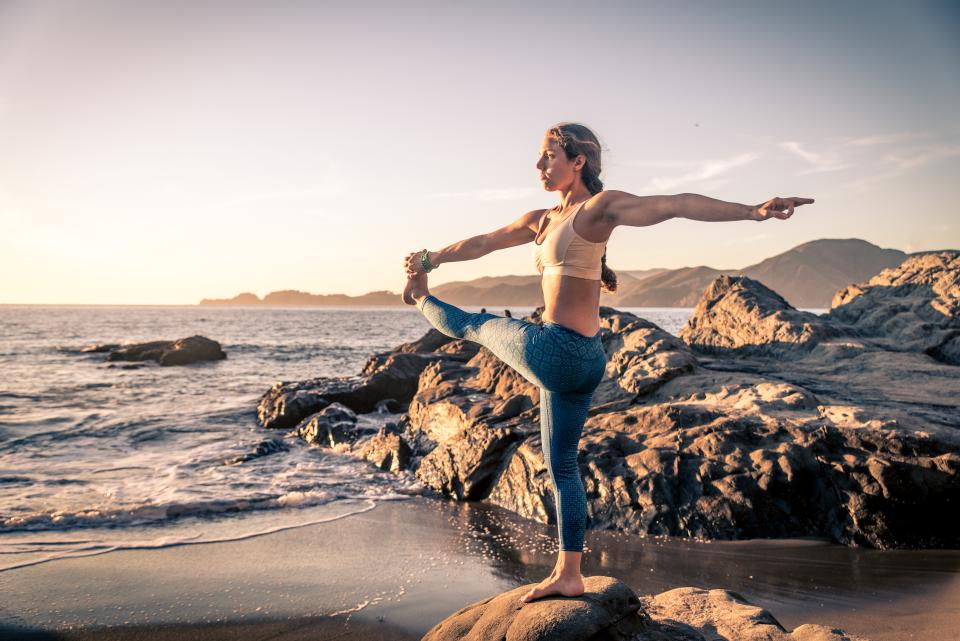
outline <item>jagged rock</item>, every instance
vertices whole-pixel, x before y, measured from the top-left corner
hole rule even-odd
[[[316,444],[332,448],[338,448],[342,446],[348,446],[358,440],[362,434],[357,431],[357,416],[351,409],[339,403],[333,403],[304,420],[297,426],[296,431],[299,436],[308,443]]]
[[[659,628],[665,635],[663,639],[679,639],[685,633],[692,640],[701,641],[868,641],[861,637],[850,635],[840,630],[820,625],[805,624],[788,632],[770,612],[751,604],[738,594],[720,589],[707,590],[683,586],[654,596],[642,597],[641,601],[654,625],[650,627]]]
[[[465,362],[470,360],[478,353],[481,348],[480,344],[461,339],[457,339],[444,344],[435,350],[434,353],[448,355],[451,359]]]
[[[403,343],[394,350],[395,352],[410,353],[426,353],[433,352],[454,340],[453,338],[444,334],[433,328],[431,328],[419,339],[407,343]]]
[[[318,411],[330,403],[316,387],[322,383],[323,379],[317,379],[304,382],[292,383],[277,383],[262,397],[257,406],[258,418],[263,427],[269,429],[285,429],[296,425],[305,417]]]
[[[84,347],[81,351],[85,353],[96,353],[109,351],[106,361],[140,361],[153,360],[164,366],[184,365],[202,361],[221,360],[227,358],[219,343],[203,336],[195,335],[190,337],[171,341],[162,340],[128,345],[104,344]]]
[[[412,453],[410,447],[401,435],[382,429],[371,438],[363,441],[353,450],[355,454],[371,462],[384,471],[398,472],[408,469]]]
[[[516,394],[502,401],[493,407],[492,414],[496,420],[500,420],[509,419],[517,416],[533,407],[533,403],[529,396],[522,394]]]
[[[534,405],[539,404],[539,389],[520,375],[517,371],[502,361],[486,348],[482,346],[473,358],[466,365],[474,369],[474,375],[464,381],[464,385],[493,396],[499,399],[504,399],[521,394],[527,396]]]
[[[382,369],[395,354],[414,354],[424,357],[435,356],[427,361],[431,362],[436,358],[444,358],[448,360],[467,361],[474,356],[481,346],[477,344],[459,339],[456,340],[441,333],[435,329],[430,329],[425,335],[418,340],[402,344],[394,349],[371,356],[362,368],[361,375],[370,375]]]
[[[227,465],[235,465],[275,453],[288,451],[289,447],[286,443],[279,439],[267,439],[259,443],[253,451],[236,457],[223,463]]]
[[[611,577],[593,576],[584,578],[585,594],[579,597],[560,597],[546,598],[524,604],[519,600],[533,585],[523,586],[465,607],[430,629],[422,641],[485,641],[504,639],[524,641],[624,641],[649,638],[636,636],[650,627],[650,621],[643,611],[638,596],[625,584]]]
[[[510,445],[521,436],[506,428],[488,428],[482,424],[471,428],[467,428],[447,438],[422,459],[416,471],[416,477],[430,487],[461,500],[472,500],[479,499],[488,494],[491,482],[502,466],[504,457]]]
[[[92,344],[81,348],[80,353],[104,353],[112,351],[121,347],[120,343],[105,343],[103,344]]]
[[[896,267],[885,269],[865,283],[851,285],[837,292],[832,301],[830,317],[851,324],[864,333],[882,340],[888,349],[924,352],[936,359],[954,365],[960,365],[960,251],[945,251],[912,256]]]
[[[704,293],[680,334],[685,342],[700,351],[774,357],[779,357],[812,347],[822,340],[854,333],[847,327],[830,319],[795,309],[780,296],[759,282],[746,277],[722,275],[714,280]]]
[[[881,422],[863,411],[856,415],[817,403],[816,397],[793,385],[764,382],[717,385],[717,374],[706,374],[668,382],[661,393],[674,399],[589,417],[581,441],[580,468],[588,500],[589,527],[710,539],[770,537],[827,536],[838,542],[882,548],[928,546],[955,547],[959,541],[955,518],[943,519],[942,506],[952,505],[960,494],[960,434],[916,435],[906,417]],[[531,519],[555,523],[551,490],[539,445],[532,440],[515,449],[487,499]],[[834,424],[832,416],[848,421]]]
[[[264,427],[270,429],[284,429],[295,425],[307,416],[334,402],[341,403],[359,414],[376,411],[378,403],[387,397],[406,405],[417,390],[417,382],[421,373],[435,358],[418,354],[396,353],[391,355],[366,375],[347,377],[323,377],[301,382],[275,384],[261,399],[258,405],[258,417]]]
[[[431,388],[432,392],[415,398],[410,407],[410,432],[422,434],[435,444],[443,443],[477,427],[482,419],[492,410],[489,395],[442,386]],[[436,397],[445,387],[447,392],[442,398]]]
[[[505,468],[498,477],[486,500],[524,516],[545,523],[556,523],[555,497],[549,473],[544,463],[540,435],[532,435],[504,454],[507,461]]]
[[[605,380],[615,383],[621,390],[634,397],[645,395],[673,378],[696,371],[697,360],[683,342],[651,322],[628,313],[620,313],[602,318],[602,326],[609,330],[609,337],[604,342],[604,347],[609,355]],[[595,398],[594,403],[609,401],[600,390],[601,398]]]
[[[405,404],[410,401],[417,390],[419,376],[425,367],[435,360],[433,356],[417,354],[396,353],[388,357],[384,363],[370,372],[363,386],[357,389],[353,398],[342,401],[359,412],[368,412],[373,410],[380,399],[391,398]]]
[[[525,604],[518,601],[533,585],[525,585],[469,605],[449,616],[428,631],[422,641],[487,641],[495,639],[522,641],[868,641],[837,629],[807,624],[788,632],[770,612],[753,605],[735,593],[718,589],[710,590],[688,587],[678,588],[656,595],[640,597],[627,585],[612,577],[592,576],[584,578],[585,593],[578,597],[550,596]]]

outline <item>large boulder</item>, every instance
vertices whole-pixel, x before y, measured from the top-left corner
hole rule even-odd
[[[199,335],[171,341],[163,340],[126,345],[110,344],[88,346],[80,350],[85,353],[109,352],[106,361],[142,361],[153,360],[164,366],[185,365],[202,361],[212,361],[225,359],[226,355],[218,342]]]
[[[752,604],[733,592],[718,589],[710,590],[689,587],[679,588],[656,595],[640,597],[628,586],[615,578],[604,576],[591,576],[584,579],[585,593],[578,597],[549,596],[524,604],[519,600],[533,585],[525,585],[466,606],[431,628],[422,641],[485,641],[505,639],[511,641],[867,641],[837,629],[819,625],[802,625],[790,632],[769,612]]]
[[[736,593],[719,589],[706,590],[692,587],[681,587],[653,596],[641,597],[641,601],[654,625],[667,634],[663,640],[688,638],[698,641],[868,641],[860,637],[848,634],[838,629],[820,625],[804,624],[788,632],[770,612],[752,604]]]
[[[653,391],[673,378],[694,372],[697,367],[697,360],[685,343],[653,323],[627,312],[616,312],[612,310],[601,316],[601,333],[605,350],[608,355],[606,374],[598,389],[594,392],[593,405],[601,405],[627,399],[632,401]]]
[[[357,415],[347,407],[339,403],[334,402],[301,422],[296,429],[297,434],[308,443],[320,445],[332,448],[344,448],[355,442],[362,436],[363,432],[357,429]]]
[[[508,448],[521,436],[512,430],[479,425],[474,428],[466,428],[442,442],[421,460],[416,471],[416,477],[429,486],[449,496],[463,500],[473,500],[483,498],[489,491],[491,482],[500,471]]]
[[[863,333],[882,340],[888,349],[923,352],[940,361],[954,365],[960,365],[960,251],[944,251],[911,256],[898,266],[884,270],[866,282],[845,287],[835,294],[831,306],[830,317],[854,326]]]
[[[486,500],[531,519],[546,523],[556,523],[555,495],[549,473],[544,463],[540,435],[535,433],[509,450],[504,456],[506,462],[503,470],[496,480]]]
[[[419,388],[420,375],[428,365],[441,361],[447,363],[466,362],[477,353],[479,346],[462,340],[454,340],[433,329],[418,340],[402,344],[389,351],[375,354],[368,359],[358,376],[320,377],[303,381],[276,383],[258,402],[258,417],[262,425],[269,429],[285,429],[296,425],[305,418],[319,411],[331,403],[341,403],[357,413],[374,412],[391,405],[405,410]]]
[[[369,461],[382,470],[396,473],[409,469],[412,453],[410,446],[401,435],[388,430],[384,426],[371,438],[359,441],[353,451],[356,455]]]
[[[516,370],[501,360],[485,347],[481,347],[466,364],[473,369],[473,375],[464,381],[464,385],[475,390],[489,395],[494,398],[501,400],[518,395],[524,395],[528,397],[533,405],[539,403],[539,391],[537,387],[527,380]]]
[[[393,399],[405,406],[416,393],[419,376],[425,367],[441,357],[437,356],[408,353],[394,353],[364,375],[344,377],[320,377],[306,381],[277,383],[262,397],[258,405],[258,416],[262,426],[271,429],[284,429],[294,426],[304,418],[335,402],[340,403],[358,413],[374,412],[383,399]]]
[[[796,310],[779,295],[758,281],[742,276],[723,275],[716,278],[706,290],[679,335],[685,342],[698,350],[709,353],[731,353],[755,356],[779,357],[811,348],[823,339],[850,334],[850,329],[841,324],[808,312]]]
[[[614,578],[602,576],[585,577],[585,593],[579,597],[560,597],[546,598],[523,604],[519,599],[534,586],[525,585],[465,607],[439,623],[428,631],[421,641],[485,641],[504,639],[520,641],[625,641],[648,638],[636,636],[649,627],[649,619],[642,610],[639,598],[628,586]]]

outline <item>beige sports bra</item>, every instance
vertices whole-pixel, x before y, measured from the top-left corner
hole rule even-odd
[[[594,243],[586,240],[573,229],[573,222],[585,201],[549,232],[542,243],[537,244],[547,212],[541,217],[534,241],[534,258],[538,271],[545,275],[560,274],[595,280],[601,280],[601,260],[605,250],[606,241]]]

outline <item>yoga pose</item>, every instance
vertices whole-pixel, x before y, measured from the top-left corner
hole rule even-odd
[[[593,393],[603,377],[606,360],[599,332],[599,302],[601,289],[615,292],[618,280],[606,263],[606,243],[616,226],[649,226],[677,217],[713,222],[741,220],[788,219],[796,206],[815,202],[809,198],[774,198],[755,206],[727,202],[695,194],[640,196],[621,191],[602,189],[599,140],[585,125],[560,122],[545,132],[536,165],[545,190],[559,192],[559,206],[529,211],[502,228],[449,245],[439,251],[412,251],[403,261],[408,280],[402,296],[405,303],[417,306],[428,321],[443,334],[480,343],[539,388],[541,431],[544,460],[553,483],[559,538],[559,556],[552,574],[522,597],[524,603],[552,594],[579,596],[584,590],[580,566],[587,519],[586,498],[578,467],[578,444]],[[500,249],[534,242],[534,258],[541,280],[545,305],[540,324],[486,313],[470,313],[434,297],[427,288],[427,273],[442,263],[475,259]]]

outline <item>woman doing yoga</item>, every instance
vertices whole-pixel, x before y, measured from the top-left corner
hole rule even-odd
[[[745,220],[789,219],[796,206],[815,202],[809,198],[774,198],[755,206],[727,202],[695,194],[640,196],[621,191],[603,189],[601,178],[601,148],[597,137],[584,125],[560,122],[545,132],[536,165],[545,190],[559,193],[560,201],[556,207],[529,211],[505,227],[452,244],[437,251],[412,251],[403,261],[408,279],[402,298],[406,304],[416,305],[431,325],[446,335],[479,343],[538,387],[543,456],[554,487],[560,552],[553,573],[522,597],[524,603],[549,595],[580,596],[584,590],[580,566],[587,519],[586,498],[578,467],[578,444],[594,390],[604,375],[606,359],[599,333],[599,302],[601,289],[616,291],[616,274],[606,264],[606,243],[617,226],[649,226],[677,217],[710,222]],[[521,245],[534,241],[534,261],[540,274],[545,307],[540,324],[486,313],[470,313],[430,295],[427,284],[427,272],[443,263],[476,259],[500,249]]]

